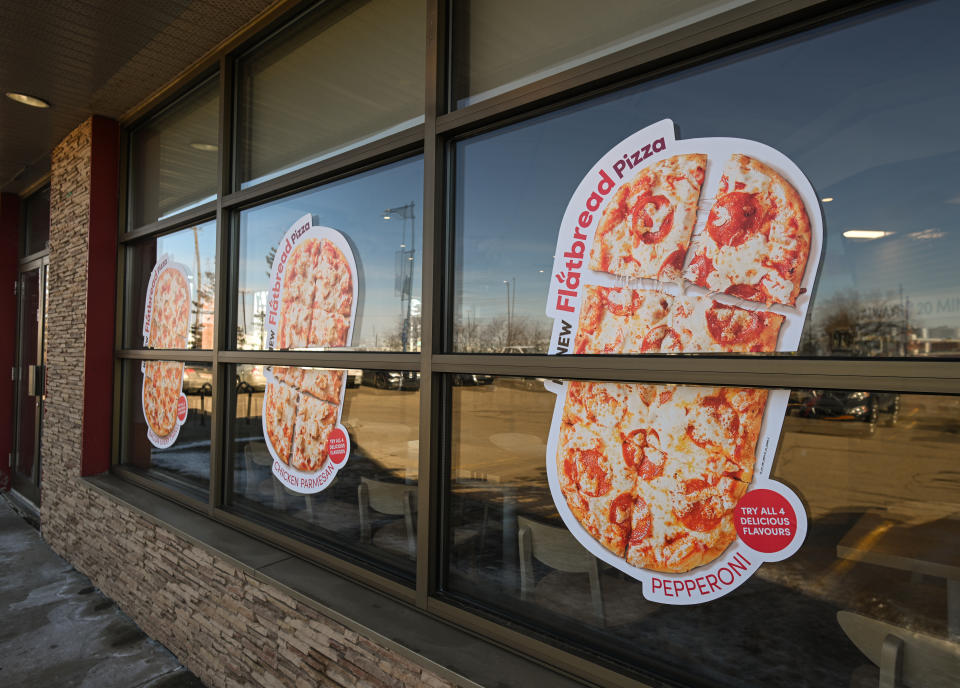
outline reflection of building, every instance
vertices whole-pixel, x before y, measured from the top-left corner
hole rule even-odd
[[[18,368],[2,395],[15,432],[0,422],[0,453],[34,481],[44,537],[210,685],[727,685],[878,685],[878,662],[847,636],[837,617],[856,613],[895,668],[897,647],[956,657],[960,618],[952,603],[960,491],[956,478],[958,400],[957,323],[957,130],[960,4],[950,2],[855,4],[835,21],[835,3],[697,3],[697,12],[677,10],[678,3],[486,2],[291,2],[181,3],[22,3],[2,15],[13,46],[3,65],[61,93],[47,113],[1,103],[0,152],[18,138],[25,151],[0,157],[0,275],[22,291],[0,290],[0,364]],[[785,151],[827,196],[829,278],[859,292],[831,305],[817,294],[806,349],[797,356],[546,356],[542,295],[560,218],[575,186],[612,143],[665,116],[690,136],[744,136]],[[803,415],[787,418],[782,445],[765,455],[803,495],[812,525],[797,557],[766,565],[723,603],[683,609],[650,603],[626,570],[592,564],[561,521],[547,473],[561,468],[546,447],[556,404],[544,385],[567,380],[784,388],[798,383],[843,395],[856,414],[818,393]],[[264,352],[269,291],[256,290],[273,261],[243,247],[309,213],[336,219],[345,207],[367,218],[371,240],[358,255],[360,277],[385,284],[385,306],[360,289],[357,313],[389,312],[367,336],[377,350]],[[355,451],[327,492],[307,496],[277,484],[261,418],[271,366],[351,371],[340,418]],[[139,348],[133,282],[159,240],[200,224],[215,234],[217,291],[199,298],[200,350],[155,352]],[[161,450],[146,438],[140,380],[142,360],[189,364],[190,412],[180,440]],[[623,458],[625,440],[597,419],[573,469],[594,489],[603,527],[644,532],[644,504],[605,499],[599,441]],[[717,497],[694,476],[659,506],[704,528]],[[50,210],[49,239],[18,253],[12,239],[38,198]],[[76,24],[85,40],[43,42],[48,71],[34,69],[39,29]],[[297,404],[335,417],[338,400],[288,385]],[[842,230],[899,222],[875,242],[843,243]],[[288,419],[282,439],[302,449],[313,415]],[[655,441],[644,433],[635,472],[654,465]],[[381,220],[380,208],[408,200],[401,227]],[[465,290],[497,273],[475,302],[461,304]],[[907,532],[893,550],[879,553],[887,532]],[[51,173],[18,163],[51,154]],[[406,239],[415,205],[424,239]],[[914,532],[924,533],[925,552],[907,552]],[[558,543],[559,558],[537,556],[544,542]],[[43,336],[48,357],[23,358]],[[267,13],[230,38],[231,32],[263,6]],[[91,59],[90,47],[108,46],[111,59]],[[590,565],[564,571],[564,555]],[[903,676],[904,685],[930,685],[926,677]],[[837,124],[859,145],[843,147]],[[729,494],[746,488],[732,471]],[[937,664],[905,661],[903,672]],[[699,540],[692,526],[677,547]],[[883,360],[921,354],[938,360]],[[478,228],[466,249],[465,225]]]

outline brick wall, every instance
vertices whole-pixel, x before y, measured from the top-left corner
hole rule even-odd
[[[93,130],[89,119],[56,147],[52,155],[48,343],[48,381],[42,452],[42,533],[52,547],[85,574],[141,626],[145,632],[162,643],[209,686],[450,686],[447,681],[251,576],[240,569],[84,485],[81,475],[84,344],[90,203],[90,165]]]

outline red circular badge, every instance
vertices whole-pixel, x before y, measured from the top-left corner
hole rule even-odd
[[[771,489],[756,489],[746,493],[735,509],[734,518],[736,529],[739,537],[749,548],[762,553],[772,553],[781,551],[789,545],[797,534],[798,524],[795,510],[785,497]]]
[[[185,395],[181,394],[178,400],[177,407],[177,417],[178,421],[182,423],[186,420],[187,412],[187,400]]]
[[[327,454],[332,462],[336,464],[340,464],[347,458],[348,450],[348,442],[346,434],[340,427],[332,429],[327,438],[326,447]]]

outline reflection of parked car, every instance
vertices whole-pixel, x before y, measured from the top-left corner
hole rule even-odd
[[[212,370],[208,368],[201,368],[185,367],[184,370],[183,390],[184,394],[200,394],[208,396],[212,395]]]
[[[349,369],[347,372],[347,387],[351,388],[360,386],[363,379],[364,371],[360,369]]]
[[[899,418],[900,404],[900,395],[895,393],[855,392],[828,390],[793,390],[790,395],[787,412],[803,417],[839,421],[861,421],[867,423],[869,432],[875,431],[881,413],[888,415],[887,422],[891,425],[895,424]]]
[[[493,383],[494,378],[492,375],[480,374],[454,373],[452,376],[453,385],[458,386],[481,385],[488,385]]]
[[[414,390],[419,389],[420,375],[418,371],[393,371],[365,369],[362,374],[362,383],[369,386],[384,389],[409,389]]]
[[[243,384],[248,385],[251,391],[259,392],[264,390],[266,385],[266,380],[264,366],[258,365],[251,366],[245,365],[237,367],[237,387],[240,388]]]

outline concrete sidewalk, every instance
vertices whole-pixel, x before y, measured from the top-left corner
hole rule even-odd
[[[113,603],[92,586],[90,580],[53,552],[36,531],[12,508],[7,498],[0,496],[0,686],[11,688],[81,687],[86,688],[202,688],[203,684],[192,674],[182,667],[168,650],[147,636]]]

